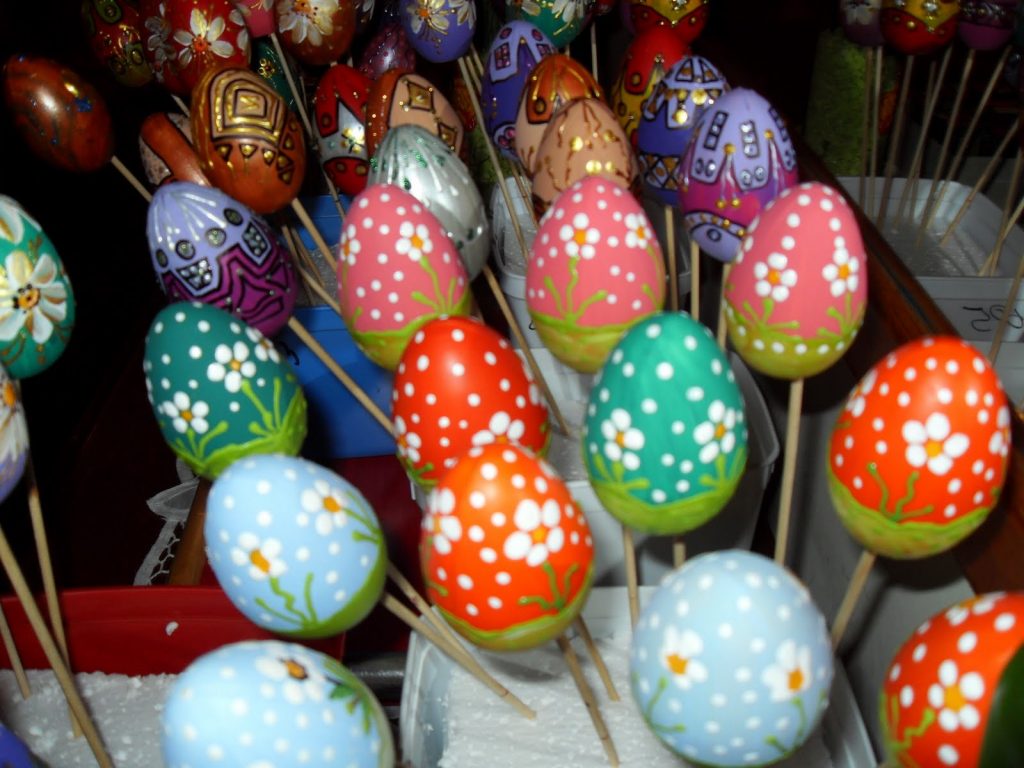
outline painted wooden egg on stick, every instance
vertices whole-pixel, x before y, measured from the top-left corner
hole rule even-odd
[[[558,110],[572,100],[584,98],[603,99],[603,91],[591,73],[575,60],[563,54],[557,53],[543,57],[533,69],[528,78],[520,96],[515,127],[515,146],[516,152],[527,174],[532,176],[536,167],[537,151],[547,125]]]
[[[831,188],[814,181],[786,189],[764,209],[750,228],[729,273],[724,292],[726,322],[731,343],[747,363],[764,374],[788,380],[807,378],[825,370],[840,358],[853,341],[863,321],[867,299],[866,254],[854,214],[844,197]]]
[[[539,646],[561,635],[579,614],[588,597],[593,575],[593,542],[587,521],[565,484],[550,465],[519,445],[495,443],[470,449],[442,478],[429,498],[421,529],[420,560],[428,597],[454,629],[477,646],[496,651],[517,651]]]
[[[706,327],[684,313],[658,313],[634,325],[617,344],[593,384],[581,439],[588,479],[603,506],[623,524],[638,531],[660,535],[681,535],[704,524],[722,509],[735,492],[746,466],[748,434],[743,398],[728,360]]]
[[[824,619],[805,586],[785,568],[756,553],[742,550],[726,550],[695,556],[664,580],[644,607],[633,635],[630,662],[632,695],[650,730],[670,749],[690,763],[724,768],[770,765],[794,754],[814,733],[827,708],[834,671],[833,655]],[[792,765],[817,765],[813,758],[793,759]]]
[[[206,71],[225,67],[248,67],[251,52],[250,37],[241,11],[229,0],[162,0],[160,7],[170,33],[165,42],[167,54],[175,63],[176,73],[174,93],[188,97]]]
[[[501,152],[510,158],[515,159],[515,141],[516,121],[523,92],[530,74],[542,59],[555,52],[554,45],[546,35],[527,21],[511,21],[501,27],[492,42],[486,58],[481,84],[480,102],[488,135]]]
[[[276,0],[274,8],[280,39],[284,46],[297,60],[309,66],[318,67],[335,63],[348,51],[356,31],[357,15],[357,3],[353,0]]]
[[[466,53],[471,45],[477,22],[475,0],[399,0],[399,17],[410,43],[419,55],[428,61],[438,63],[455,61]]]
[[[72,288],[63,263],[52,242],[35,219],[13,199],[0,194],[0,362],[12,378],[24,379],[46,370],[60,357],[68,344],[75,321],[76,308]]]
[[[400,70],[406,72],[413,72],[416,66],[416,55],[399,21],[384,22],[361,50],[357,63],[357,67],[361,73],[372,80],[377,80],[390,70]]]
[[[795,151],[784,122],[776,110],[759,94],[747,88],[735,88],[721,95],[710,109],[706,110],[693,132],[682,159],[679,203],[687,230],[702,250],[716,259],[727,263],[733,260],[749,226],[760,211],[784,190],[793,186],[798,181]]]
[[[635,36],[626,49],[619,74],[609,93],[609,103],[630,141],[634,143],[639,125],[644,102],[670,67],[690,52],[687,44],[671,30],[665,27],[653,27]]]
[[[396,760],[388,716],[365,683],[334,657],[304,645],[273,640],[249,640],[221,646],[191,662],[170,687],[160,719],[163,764],[168,768],[186,768],[221,760],[226,765],[267,765],[267,755],[275,755],[275,765],[321,764],[335,761],[337,756],[344,756],[345,764],[359,768],[390,768]]]
[[[119,0],[82,0],[81,15],[90,49],[95,57],[106,67],[117,82],[128,87],[141,87],[152,81],[154,74],[145,57],[143,38],[143,20],[137,8]]]
[[[471,296],[468,275],[456,248],[435,216],[413,196],[398,186],[375,184],[369,186],[352,201],[342,234],[338,255],[338,294],[341,313],[353,338],[369,358],[386,369],[395,371],[406,346],[419,328],[437,316],[470,314]]]
[[[950,44],[955,36],[959,15],[959,0],[882,0],[882,8],[880,12],[880,28],[886,43],[898,52],[913,56],[930,54]]]
[[[144,54],[154,74],[156,81],[166,88],[170,93],[187,98],[191,90],[186,83],[180,71],[181,67],[174,50],[172,38],[174,31],[165,15],[165,3],[160,0],[141,0],[139,7],[145,32],[144,47]]]
[[[362,621],[382,597],[387,566],[387,552],[383,533],[373,508],[354,485],[330,470],[302,458],[277,454],[245,456],[232,464],[212,483],[208,498],[204,533],[209,564],[233,604],[257,626],[291,638],[323,638],[340,634]]]
[[[147,334],[143,364],[148,395],[162,435],[174,453],[202,478],[213,479],[242,456],[269,453],[298,454],[307,431],[307,404],[295,374],[264,334],[216,306],[179,301],[164,308],[156,315]]]
[[[398,456],[411,479],[426,488],[434,486],[470,448],[481,445],[514,443],[524,446],[540,457],[546,452],[550,438],[547,409],[530,374],[507,340],[496,331],[472,317],[450,317],[431,320],[418,331],[404,351],[394,379],[392,412],[398,445]]]
[[[210,182],[202,171],[193,145],[190,119],[181,113],[168,113],[158,112],[147,116],[140,127],[139,148],[143,167],[147,180],[154,186],[176,182],[188,182],[210,187]]]
[[[628,192],[633,192],[637,184],[639,168],[631,145],[609,107],[602,100],[586,98],[574,100],[561,108],[550,120],[538,146],[531,188],[534,206],[538,214],[543,214],[556,198],[578,181],[589,176],[598,176]]]
[[[885,44],[885,40],[881,32],[880,15],[883,0],[840,0],[840,14],[842,28],[846,37],[857,45],[868,47],[877,47]]]
[[[274,0],[233,0],[236,7],[241,12],[252,39],[266,38],[276,32],[276,18],[274,12]]]
[[[207,71],[196,87],[192,97],[191,124],[197,155],[205,175],[214,185],[260,214],[274,213],[295,199],[303,180],[306,164],[306,150],[301,126],[282,98],[266,81],[247,69],[227,68]]]
[[[966,342],[954,337],[927,337],[899,347],[868,371],[851,393],[834,426],[829,445],[828,476],[830,495],[841,520],[853,537],[869,552],[900,559],[916,559],[949,550],[979,527],[997,503],[1006,478],[1010,445],[1010,410],[1004,390],[986,358]]]
[[[690,137],[702,115],[727,91],[729,86],[720,71],[706,58],[687,55],[670,67],[644,102],[636,135],[637,156],[645,189],[666,206],[675,207],[678,202],[681,172],[680,163]]]
[[[694,42],[703,30],[708,18],[710,0],[685,0],[681,2],[674,2],[670,0],[630,0],[622,6],[628,13],[628,18],[636,34],[640,34],[653,27],[665,27],[677,34],[683,42],[689,45]]]
[[[407,124],[393,127],[388,131],[371,161],[368,184],[390,184],[406,190],[437,218],[458,250],[471,282],[480,273],[490,253],[490,226],[483,201],[468,168],[449,147],[432,133],[417,125]]]
[[[981,51],[990,51],[998,49],[1009,43],[1012,37],[1015,24],[1015,12],[1017,4],[1014,0],[961,0],[959,23],[957,27],[958,36],[971,49]]]
[[[892,659],[881,690],[880,716],[889,764],[901,766],[973,766],[985,768],[1020,765],[1024,755],[1020,724],[1020,704],[1024,681],[1024,594],[1018,592],[981,594],[951,606],[926,620],[907,638]]]
[[[562,193],[540,222],[526,276],[527,303],[531,318],[545,346],[562,362],[577,370],[593,373],[599,370],[623,334],[635,323],[662,310],[665,296],[665,267],[660,247],[647,216],[634,197],[614,183],[600,176],[587,176]]]
[[[219,190],[186,182],[174,182],[158,189],[149,207],[146,227],[151,257],[161,286],[170,301],[200,301],[226,310],[267,336],[273,336],[287,323],[295,304],[297,283],[290,256],[268,224],[248,208]]]
[[[250,67],[253,71],[270,84],[272,88],[280,94],[289,110],[297,110],[297,103],[285,72],[285,67],[291,66],[287,59],[282,61],[273,45],[269,40],[264,38],[255,40],[252,45],[252,59]],[[293,66],[291,73],[296,83],[300,79]]]
[[[18,388],[5,369],[0,365],[0,502],[6,499],[19,482],[24,472],[28,455],[29,443],[28,427],[23,406]]]
[[[414,73],[391,70],[375,80],[371,87],[366,108],[367,151],[373,156],[388,130],[397,125],[408,124],[420,125],[436,135],[461,158],[467,151],[464,127],[455,109],[442,93],[424,78]]]
[[[341,193],[351,196],[360,192],[366,187],[369,155],[366,138],[366,107],[372,81],[358,70],[344,64],[336,64],[327,69],[318,82],[313,98],[316,136],[319,158],[325,172]]]
[[[506,21],[521,20],[531,23],[543,32],[557,48],[567,47],[578,35],[582,28],[587,11],[587,0],[537,0],[531,3],[518,2],[514,0],[507,0],[505,16]]]

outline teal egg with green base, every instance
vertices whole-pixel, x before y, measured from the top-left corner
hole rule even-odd
[[[307,403],[295,373],[270,341],[260,331],[215,306],[198,303],[178,302],[165,307],[155,316],[146,338],[143,367],[149,399],[164,438],[173,451],[199,476],[214,480],[229,464],[244,456],[269,453],[298,454],[307,432]]]
[[[592,488],[605,509],[629,528],[656,535],[679,535],[702,526],[725,506],[736,490],[746,465],[748,432],[742,394],[728,360],[707,328],[685,313],[658,313],[638,323],[620,340],[596,378],[591,391],[581,440],[583,459]]]

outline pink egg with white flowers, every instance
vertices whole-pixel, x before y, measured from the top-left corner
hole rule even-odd
[[[468,315],[471,304],[468,276],[457,249],[436,217],[411,195],[400,188],[389,184],[373,184],[354,198],[346,218],[338,253],[338,296],[342,316],[353,338],[365,354],[377,364],[393,371],[410,339],[420,327],[433,318],[445,315]]]
[[[526,274],[527,306],[537,332],[548,349],[565,364],[582,372],[597,372],[623,334],[638,321],[663,309],[665,290],[665,267],[662,252],[650,221],[633,195],[605,177],[588,175],[560,194],[540,222]]]
[[[785,190],[761,212],[751,225],[727,276],[725,291],[725,314],[730,341],[747,364],[765,374],[790,381],[818,374],[837,361],[853,341],[863,321],[867,298],[867,257],[855,216],[845,198],[831,187],[811,181]]]

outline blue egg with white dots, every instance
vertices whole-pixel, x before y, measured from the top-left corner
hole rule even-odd
[[[258,768],[288,768],[292,766],[345,766],[351,768],[391,768],[394,764],[394,749],[390,727],[383,708],[361,680],[334,658],[299,644],[265,639],[225,645],[198,658],[178,676],[168,694],[161,717],[163,757],[166,768],[191,768],[218,765]]]
[[[826,709],[834,670],[830,638],[824,619],[804,585],[784,567],[761,555],[743,550],[727,550],[696,556],[666,578],[643,609],[634,632],[630,660],[632,695],[649,728],[673,751],[693,763],[725,767],[770,765],[794,753],[816,729]]]
[[[363,619],[381,598],[387,567],[385,539],[373,508],[355,486],[329,469],[302,458],[276,454],[246,457],[231,464],[210,487],[204,530],[208,560],[221,585],[236,607],[259,627],[288,637],[321,638],[343,633]]]

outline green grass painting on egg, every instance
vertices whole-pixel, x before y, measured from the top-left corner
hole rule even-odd
[[[622,523],[640,531],[658,535],[682,534],[701,526],[721,510],[735,492],[747,463],[747,430],[742,395],[728,361],[706,327],[683,313],[659,313],[638,323],[619,342],[593,384],[581,441],[584,461],[591,486],[605,508]]]

